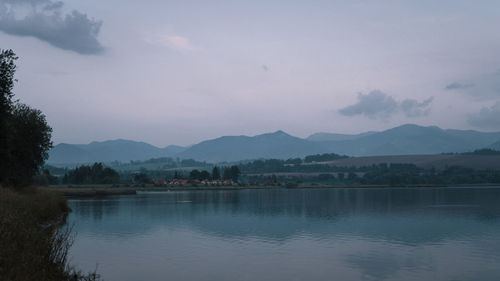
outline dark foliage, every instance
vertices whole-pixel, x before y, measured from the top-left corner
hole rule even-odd
[[[212,173],[212,179],[215,180],[220,180],[221,178],[220,171],[218,167],[216,165],[214,168],[213,166]]]
[[[95,163],[91,166],[83,165],[67,172],[63,178],[63,183],[66,184],[114,184],[120,182],[120,177],[118,173],[114,170],[108,167],[104,167],[102,163]]]
[[[152,179],[151,178],[145,171],[141,171],[141,172],[134,175],[133,180],[134,183],[147,184],[152,183]]]
[[[33,109],[26,105],[12,100],[14,96],[12,92],[15,80],[14,76],[16,68],[15,61],[17,58],[12,50],[0,50],[0,160],[0,183],[6,186],[24,186],[30,184],[33,176],[37,174],[40,168],[48,156],[48,150],[52,147],[51,136],[52,131],[41,111]]]
[[[59,178],[55,176],[51,175],[50,171],[48,169],[44,169],[41,173],[34,176],[32,182],[33,180],[33,184],[40,186],[56,185],[59,184]]]
[[[201,171],[195,169],[190,172],[189,177],[190,180],[209,180],[212,178],[209,172],[205,170]]]
[[[230,167],[226,167],[224,170],[223,177],[223,179],[228,180],[232,180],[235,182],[237,182],[239,178],[241,173],[239,167],[235,165],[234,165]]]
[[[500,155],[500,151],[492,149],[486,148],[482,149],[479,149],[472,152],[464,153],[462,154],[469,155],[467,154],[478,155]]]
[[[316,162],[320,162],[331,161],[341,159],[348,158],[348,156],[335,154],[336,153],[328,153],[324,154],[319,154],[307,156],[304,158],[304,162],[307,163]]]

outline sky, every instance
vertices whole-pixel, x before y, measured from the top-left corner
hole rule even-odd
[[[35,0],[0,0],[0,48],[14,50],[19,57],[14,93],[19,100],[44,112],[53,130],[53,143],[83,143],[121,138],[147,142],[158,146],[191,144],[225,135],[253,135],[280,130],[302,138],[317,132],[354,133],[383,130],[407,123],[446,128],[500,132],[500,1],[395,1],[237,1],[201,1]]]

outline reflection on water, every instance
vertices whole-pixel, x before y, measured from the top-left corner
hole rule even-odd
[[[99,264],[98,270],[106,280],[427,280],[500,280],[500,188],[481,188],[398,189],[295,189],[146,193],[133,196],[121,196],[98,199],[69,201],[73,212],[69,218],[78,234],[71,253],[73,265],[90,270]]]

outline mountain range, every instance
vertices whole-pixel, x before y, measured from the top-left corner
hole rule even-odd
[[[284,159],[322,153],[334,153],[354,156],[399,155],[432,154],[455,152],[465,152],[483,148],[500,149],[500,132],[481,132],[469,130],[444,130],[434,126],[425,127],[411,124],[407,124],[384,131],[353,134],[316,133],[306,138],[296,137],[280,131],[253,136],[225,136],[210,140],[203,141],[190,147],[172,146],[161,148],[146,143],[120,139],[101,142],[92,142],[88,144],[70,144],[62,143],[55,146],[49,153],[48,164],[68,164],[117,161],[126,162],[133,160],[144,160],[161,157],[177,157],[181,159],[192,159],[211,162],[234,161],[267,158]]]

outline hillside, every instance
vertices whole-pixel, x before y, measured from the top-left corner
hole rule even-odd
[[[51,164],[89,163],[92,162],[107,162],[116,161],[127,162],[131,160],[145,160],[156,157],[166,157],[174,155],[184,150],[184,148],[179,146],[168,146],[164,148],[159,148],[144,142],[141,142],[120,139],[100,142],[92,142],[89,144],[68,144],[62,143],[55,146],[49,153],[49,158],[47,162]]]

